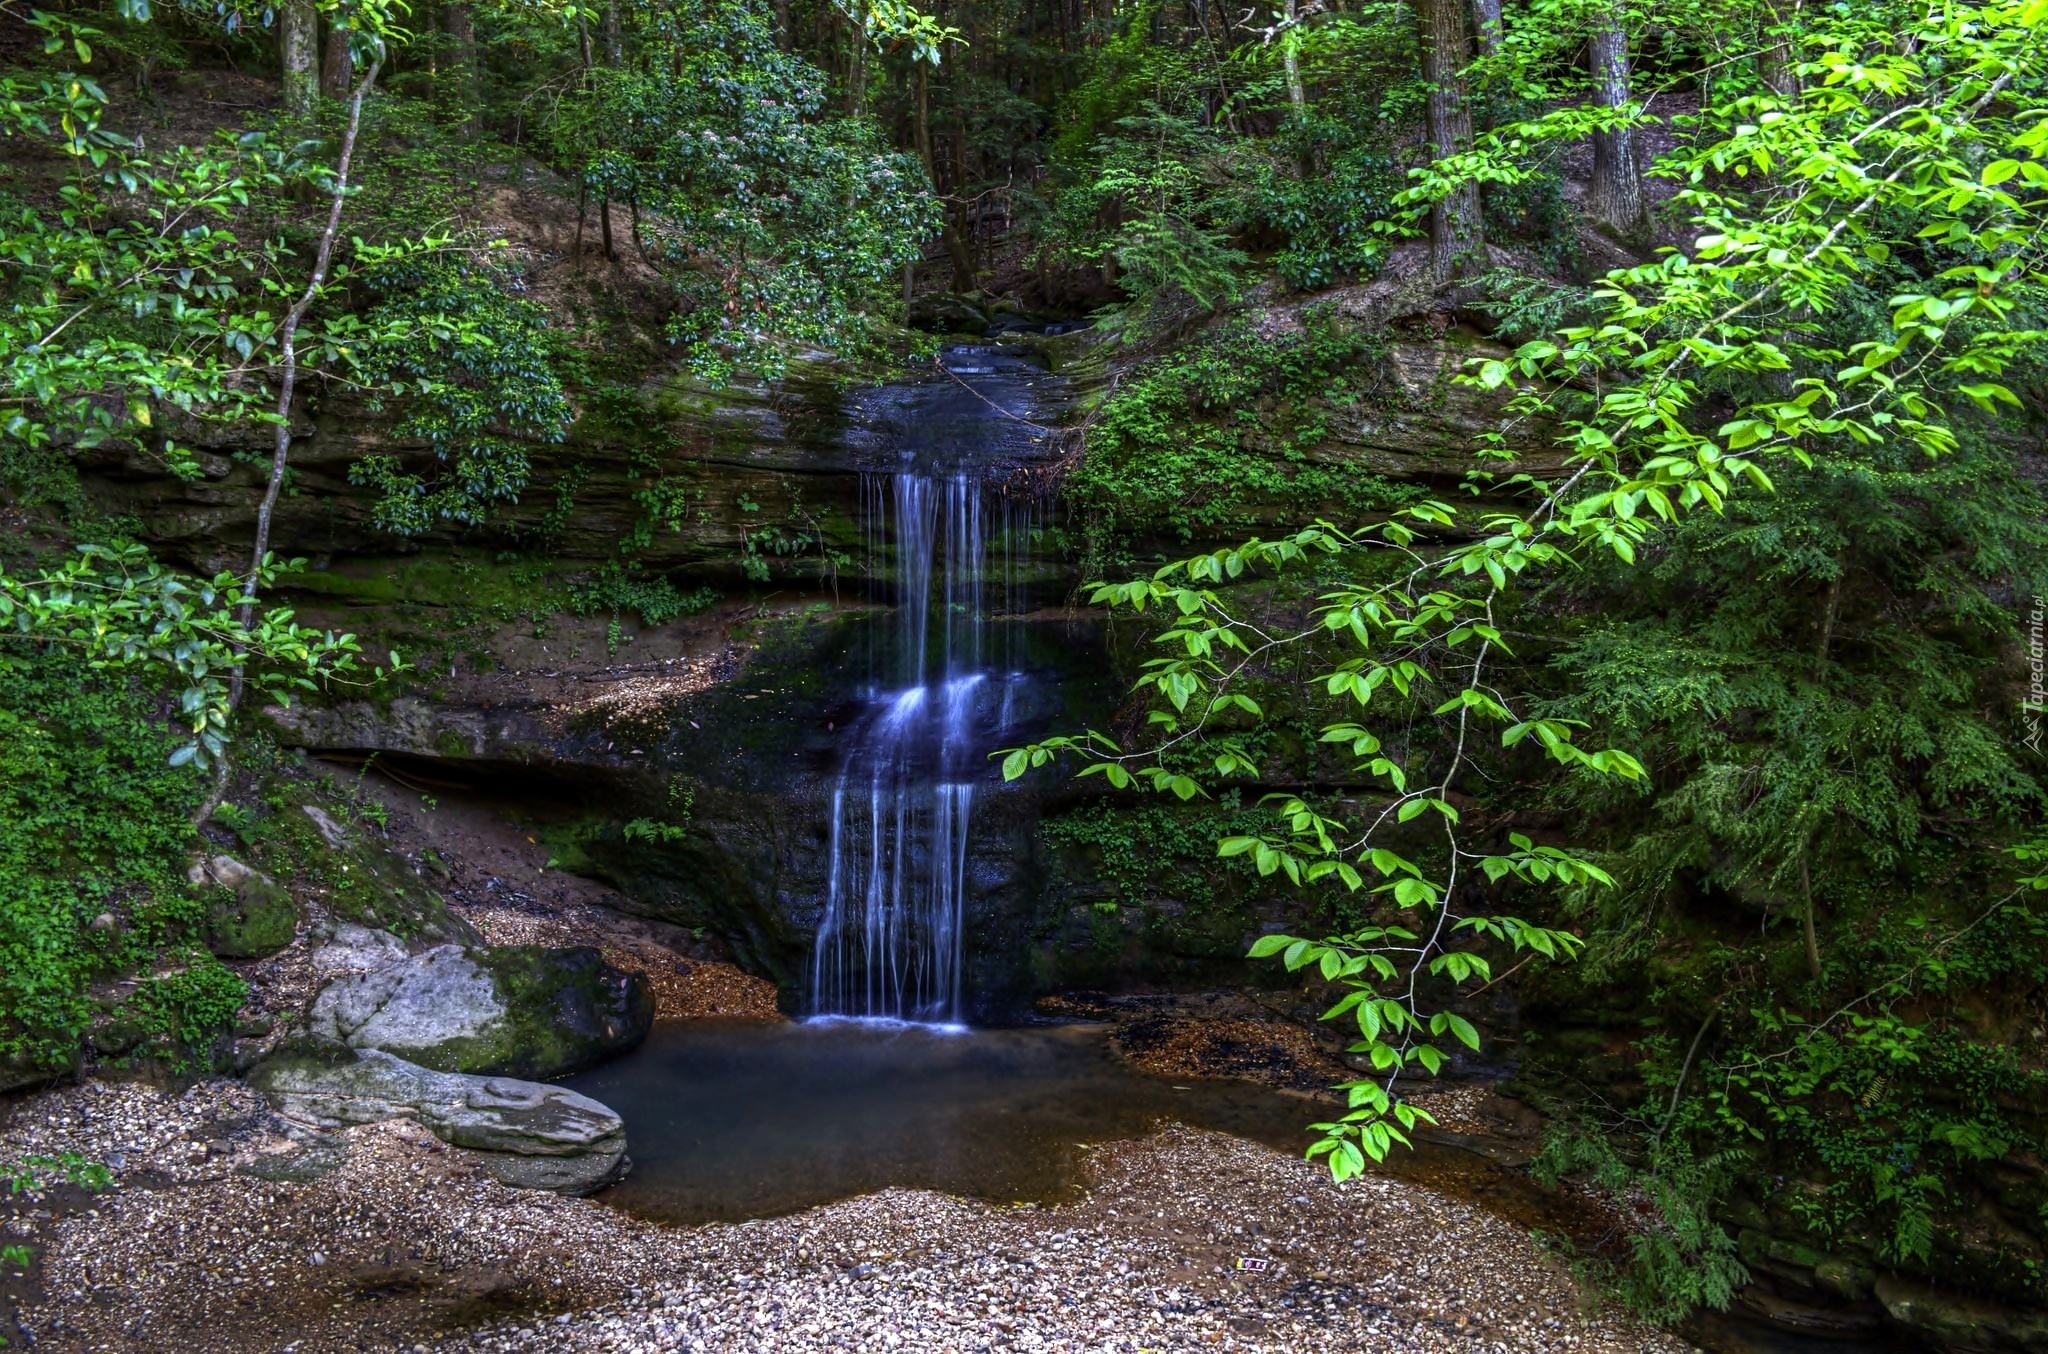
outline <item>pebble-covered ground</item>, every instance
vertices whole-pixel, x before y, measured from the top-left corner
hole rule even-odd
[[[311,1180],[265,1179],[294,1158],[280,1123],[239,1082],[207,1081],[180,1094],[95,1083],[20,1100],[0,1131],[9,1154],[76,1151],[117,1165],[118,1185],[90,1201],[67,1192],[18,1211],[8,1225],[39,1252],[33,1288],[19,1316],[36,1349],[94,1351],[721,1351],[1064,1351],[1118,1354],[1174,1350],[1321,1351],[1683,1351],[1679,1341],[1591,1308],[1561,1267],[1519,1230],[1482,1209],[1406,1182],[1373,1178],[1336,1186],[1319,1167],[1243,1141],[1181,1128],[1096,1149],[1090,1196],[1057,1208],[1011,1207],[895,1189],[784,1218],[738,1225],[664,1229],[591,1201],[512,1191],[472,1171],[419,1128],[400,1122],[352,1131],[340,1169]]]

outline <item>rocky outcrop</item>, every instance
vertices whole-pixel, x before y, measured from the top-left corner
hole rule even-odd
[[[652,1023],[652,997],[643,977],[613,969],[591,948],[506,947],[474,950],[445,945],[331,982],[314,1001],[309,1028],[313,1037],[354,1048],[382,1050],[436,1070],[546,1078],[583,1069],[636,1047]]]
[[[511,1078],[474,1076],[428,1069],[375,1049],[349,1050],[331,1046],[287,1052],[256,1067],[248,1078],[286,1118],[316,1128],[329,1130],[402,1118],[414,1119],[508,1186],[585,1195],[619,1179],[628,1167],[624,1122],[608,1106],[564,1088]]]

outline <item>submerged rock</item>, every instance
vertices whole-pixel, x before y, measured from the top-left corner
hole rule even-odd
[[[653,1000],[644,977],[611,968],[593,948],[505,947],[471,950],[445,945],[330,983],[315,1000],[309,1025],[313,1037],[361,1049],[379,1049],[440,1071],[550,1078],[588,1067],[636,1047],[652,1024]]]
[[[325,1130],[403,1118],[415,1120],[508,1186],[587,1194],[621,1177],[628,1167],[624,1121],[606,1105],[564,1088],[505,1077],[486,1077],[431,1070],[376,1049],[351,1050],[331,1045],[288,1052],[259,1065],[248,1078],[286,1117]]]

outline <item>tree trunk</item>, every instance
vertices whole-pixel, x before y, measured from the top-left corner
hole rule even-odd
[[[312,4],[304,0],[286,0],[278,19],[278,33],[282,70],[282,96],[286,111],[304,117],[312,112],[318,92],[318,15]]]
[[[1799,82],[1793,68],[1793,51],[1790,31],[1792,18],[1782,0],[1764,0],[1761,9],[1765,30],[1758,58],[1758,70],[1761,81],[1772,93],[1787,99],[1796,97],[1799,91]]]
[[[296,337],[300,325],[319,298],[326,283],[347,197],[351,165],[358,138],[362,105],[378,74],[380,61],[374,59],[350,94],[348,116],[341,139],[328,216],[319,240],[305,289],[283,315],[278,334],[280,383],[276,403],[272,461],[263,498],[259,501],[249,574],[245,577],[236,622],[245,633],[251,628],[258,596],[270,553],[270,534],[276,506],[286,473],[291,442],[290,420],[298,372]],[[214,783],[191,821],[196,830],[219,809],[228,787],[229,765],[225,752],[217,756]],[[233,714],[246,688],[246,650],[239,650],[229,678],[228,711]],[[310,61],[304,71],[311,77]]]
[[[453,88],[463,116],[461,127],[464,137],[475,138],[480,126],[477,106],[479,93],[474,13],[469,0],[447,0],[442,10],[443,26],[452,48],[453,68]]]
[[[1501,0],[1471,0],[1479,53],[1490,57],[1498,51],[1502,37],[1503,25]]]
[[[1296,120],[1305,119],[1307,111],[1307,100],[1298,58],[1298,42],[1299,8],[1297,0],[1285,0],[1284,12],[1285,30],[1282,43],[1283,64],[1290,105]]]
[[[953,192],[958,201],[948,215],[951,226],[947,243],[954,267],[953,288],[958,293],[969,293],[977,288],[974,224],[971,203],[963,197],[972,181],[969,168],[966,131],[964,125],[957,129],[954,139]]]
[[[866,81],[865,55],[866,35],[860,23],[848,18],[847,23],[851,36],[851,41],[848,59],[845,112],[850,116],[859,114],[865,110]]]
[[[339,101],[349,97],[354,81],[353,55],[349,43],[349,31],[345,26],[329,22],[325,38],[321,78],[321,93],[327,97]]]
[[[1648,235],[1647,204],[1633,127],[1593,133],[1593,171],[1589,203],[1596,218],[1615,235],[1632,243],[1641,243]],[[1605,109],[1619,109],[1631,102],[1627,39],[1616,14],[1610,14],[1592,34],[1589,45],[1596,104]]]
[[[929,180],[936,191],[938,187],[930,132],[929,105],[928,63],[920,60],[913,62],[915,69],[914,81],[913,144]]]
[[[616,2],[606,4],[601,11],[600,32],[605,66],[612,68],[620,67],[623,59],[623,42],[620,9]]]
[[[1424,79],[1427,87],[1426,133],[1434,158],[1440,159],[1470,150],[1473,132],[1463,73],[1469,54],[1463,18],[1464,0],[1416,0]],[[1433,206],[1430,216],[1430,249],[1432,269],[1440,282],[1464,275],[1483,267],[1486,258],[1477,181],[1467,180]]]

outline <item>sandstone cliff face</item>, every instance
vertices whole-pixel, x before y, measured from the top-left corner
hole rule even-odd
[[[605,877],[650,915],[709,931],[794,1000],[824,899],[829,800],[868,661],[888,630],[898,562],[875,523],[877,475],[910,450],[967,440],[979,445],[1023,523],[1005,539],[1015,664],[1032,674],[1013,712],[1020,734],[1108,724],[1124,697],[1133,642],[1106,644],[1098,618],[1068,609],[1082,579],[1075,532],[1043,468],[1075,446],[1053,428],[1081,421],[1118,379],[1087,334],[1007,339],[1042,369],[993,402],[927,364],[903,369],[885,384],[812,355],[782,380],[710,390],[667,371],[648,377],[627,409],[590,409],[565,445],[534,449],[534,480],[520,502],[487,527],[400,541],[375,529],[369,492],[348,484],[349,467],[366,454],[397,454],[420,466],[425,448],[392,443],[382,415],[327,397],[302,418],[273,534],[277,553],[310,560],[282,589],[304,619],[363,635],[373,654],[397,646],[417,670],[367,698],[341,690],[264,715],[280,742],[324,755],[374,755],[445,784],[546,800],[557,817],[563,866]],[[1070,986],[1240,977],[1243,942],[1286,901],[1159,895],[1140,908],[1111,909],[1091,851],[1044,840],[1041,818],[1085,799],[1059,776],[980,795],[969,869],[973,935],[968,982],[983,1017],[1015,1012],[1039,992]],[[1363,380],[1386,391],[1370,408],[1327,409],[1310,460],[1437,488],[1463,474],[1493,405],[1449,380],[1475,350],[1472,338],[1425,328],[1394,333]],[[257,434],[211,442],[204,479],[180,484],[129,460],[95,466],[92,489],[102,507],[132,517],[158,551],[201,568],[240,567],[265,467]],[[703,613],[649,626],[628,610],[577,617],[564,608],[568,588],[620,559],[635,576],[720,595]],[[1386,299],[1363,293],[1349,302],[1356,323],[1376,322]],[[1269,315],[1277,335],[1297,321],[1281,307]],[[1254,454],[1300,457],[1300,448],[1254,448]],[[973,352],[948,361],[971,373]]]

